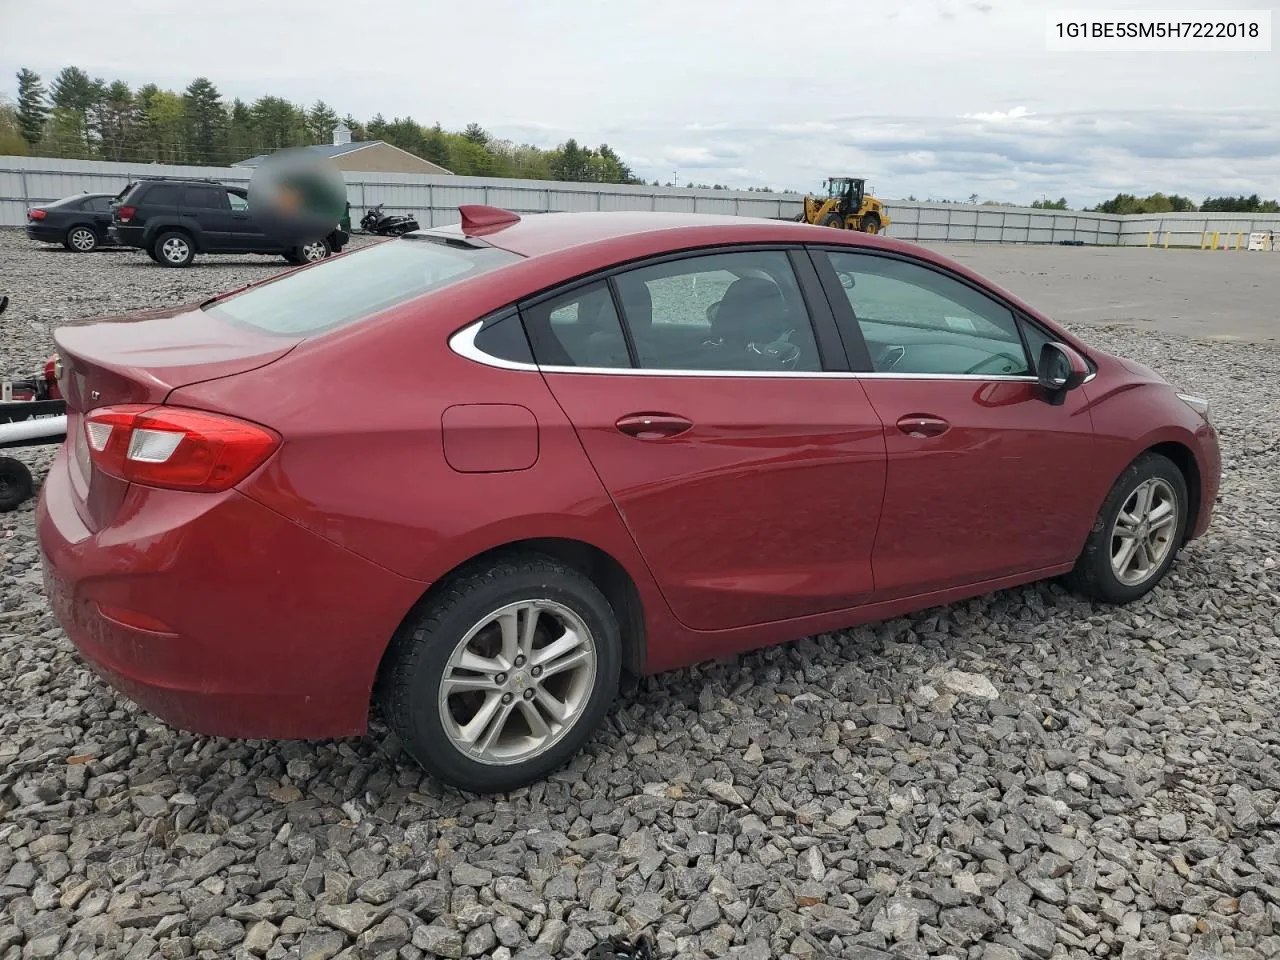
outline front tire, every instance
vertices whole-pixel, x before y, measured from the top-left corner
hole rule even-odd
[[[1145,595],[1164,579],[1183,541],[1188,520],[1189,500],[1185,478],[1174,462],[1159,454],[1145,453],[1126,468],[1106,498],[1073,571],[1065,578],[1072,589],[1096,599],[1111,603],[1129,603]]]
[[[153,245],[153,259],[162,266],[173,267],[188,267],[193,260],[195,253],[193,244],[189,236],[183,233],[175,231],[168,231],[159,235]]]
[[[863,232],[871,234],[877,234],[881,228],[881,220],[878,214],[874,213],[868,213],[862,220],[861,226]]]
[[[567,762],[595,732],[617,695],[622,659],[621,637],[615,613],[601,591],[583,574],[549,557],[521,553],[457,577],[408,618],[392,642],[379,681],[379,700],[386,719],[412,757],[431,775],[455,788],[478,793],[506,792],[540,780]]]
[[[332,250],[327,240],[322,238],[297,246],[284,255],[287,262],[296,265],[300,265],[325,259],[331,255]]]
[[[839,213],[833,211],[822,218],[821,225],[827,227],[833,227],[839,229],[845,229],[845,217]]]
[[[89,253],[98,247],[98,239],[96,233],[90,228],[82,225],[78,225],[69,229],[64,240],[64,245],[67,250],[78,253]]]

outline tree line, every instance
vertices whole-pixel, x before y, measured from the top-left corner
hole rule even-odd
[[[94,78],[76,65],[61,69],[46,86],[42,77],[26,67],[17,72],[17,104],[0,109],[0,154],[138,162],[224,166],[282,148],[331,143],[334,128],[345,123],[353,140],[382,140],[461,175],[605,183],[643,183],[607,143],[591,148],[571,138],[552,150],[495,137],[475,122],[461,131],[447,131],[438,123],[426,127],[409,117],[388,119],[379,114],[363,122],[318,100],[308,108],[276,96],[264,95],[251,102],[224,98],[210,79],[198,76],[180,93],[148,83],[134,90],[125,81]]]

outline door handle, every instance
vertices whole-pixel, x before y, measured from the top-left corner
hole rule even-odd
[[[687,431],[693,426],[692,422],[682,417],[664,414],[635,414],[622,417],[616,423],[617,430],[638,439],[653,440],[675,437]]]
[[[903,433],[916,438],[929,438],[942,435],[950,428],[950,424],[945,420],[937,417],[916,414],[904,416],[897,421],[898,429]]]

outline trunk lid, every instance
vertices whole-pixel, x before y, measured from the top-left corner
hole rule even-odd
[[[222,321],[197,306],[187,305],[56,329],[54,337],[61,369],[58,384],[67,403],[67,447],[70,473],[78,511],[87,527],[94,532],[111,522],[130,485],[93,468],[84,434],[83,415],[100,407],[119,404],[160,404],[179,387],[244,373],[271,364],[291,351],[304,338],[263,334]]]

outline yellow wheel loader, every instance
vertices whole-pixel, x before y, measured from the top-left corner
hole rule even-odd
[[[826,196],[807,195],[804,200],[804,212],[796,217],[799,222],[860,231],[874,234],[883,231],[891,222],[883,203],[865,192],[865,180],[861,178],[833,177],[824,181]]]

